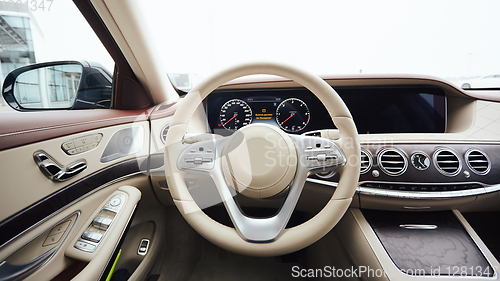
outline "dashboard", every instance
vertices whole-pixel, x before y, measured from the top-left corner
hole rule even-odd
[[[445,210],[454,209],[479,211],[496,206],[500,195],[500,101],[473,93],[465,92],[442,80],[424,76],[382,76],[329,77],[323,79],[335,89],[350,110],[358,130],[361,147],[361,167],[357,193],[353,205],[361,208],[389,210]],[[253,78],[226,84],[215,90],[204,101],[210,132],[224,136],[230,135],[236,130],[249,124],[264,123],[281,128],[285,132],[292,134],[302,134],[328,138],[336,135],[328,132],[335,128],[327,111],[320,100],[308,90],[289,80]],[[152,115],[155,139],[159,142],[153,146],[161,152],[158,159],[163,159],[162,145],[169,127],[169,119],[175,111],[176,103],[160,105]],[[312,175],[308,178],[309,191],[320,189],[331,191],[338,185],[339,173],[325,172]],[[158,177],[157,191],[167,188],[163,177]],[[203,122],[195,130],[207,132]]]
[[[287,89],[264,89],[220,90],[216,91],[209,96],[206,105],[208,109],[208,120],[212,133],[223,135],[228,135],[242,127],[252,123],[264,123],[279,127],[287,133],[300,134],[315,130],[335,128],[326,109],[318,98],[305,88],[291,88]],[[360,134],[387,133],[444,133],[446,128],[446,98],[443,90],[438,88],[421,87],[369,87],[361,88],[343,87],[335,88],[350,110]]]

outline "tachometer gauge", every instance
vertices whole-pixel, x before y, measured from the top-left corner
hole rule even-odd
[[[221,107],[220,116],[220,122],[221,126],[230,131],[235,131],[242,127],[251,123],[252,121],[252,111],[250,107],[247,103],[242,100],[238,99],[233,99],[228,101]]]
[[[289,132],[298,132],[302,130],[306,127],[309,122],[310,118],[310,113],[307,104],[301,100],[296,98],[289,98],[280,103],[276,111],[276,120],[278,124],[284,131]]]

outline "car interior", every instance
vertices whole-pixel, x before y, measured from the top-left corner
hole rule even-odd
[[[6,74],[1,93],[10,111],[1,113],[0,127],[0,280],[140,280],[153,281],[190,280],[499,280],[500,182],[500,89],[489,85],[487,89],[462,88],[446,80],[421,74],[381,74],[318,75],[292,64],[263,60],[238,63],[208,76],[186,91],[174,86],[159,58],[140,5],[134,0],[73,0],[71,4],[77,8],[114,61],[114,72],[93,61],[73,60],[52,61],[22,66]],[[44,100],[44,92],[58,87],[57,73],[62,73],[75,92],[70,103]],[[41,97],[37,102],[29,103],[19,97],[31,90]]]

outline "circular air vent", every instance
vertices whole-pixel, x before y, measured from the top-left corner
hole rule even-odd
[[[483,152],[479,150],[475,149],[471,149],[466,152],[465,157],[466,163],[470,170],[479,175],[484,175],[488,173],[490,171],[491,167],[491,162],[488,156]]]
[[[438,149],[434,154],[434,163],[438,171],[444,175],[449,176],[454,176],[458,174],[461,170],[462,166],[461,162],[457,154],[453,151],[449,149]]]
[[[368,172],[371,168],[373,164],[372,156],[370,152],[369,151],[362,148],[361,151],[361,157],[360,174],[364,174]]]
[[[377,159],[378,160],[378,164],[382,171],[388,175],[393,176],[397,176],[403,174],[406,170],[408,165],[408,161],[402,152],[396,149],[392,148],[388,148],[380,152]]]
[[[316,176],[320,177],[318,178],[328,179],[334,176],[335,175],[335,171],[325,171],[327,172],[317,173]]]
[[[168,131],[169,127],[169,124],[165,125],[161,131],[160,136],[160,138],[163,144],[165,144]]]

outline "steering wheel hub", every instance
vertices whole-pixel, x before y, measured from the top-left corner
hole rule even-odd
[[[258,124],[254,124],[245,127],[235,132],[225,146],[222,155],[222,166],[226,182],[231,183],[230,185],[236,187],[238,192],[248,197],[257,198],[267,198],[275,195],[281,192],[287,188],[293,179],[296,171],[297,163],[297,155],[294,144],[289,136],[276,128],[268,125]]]

